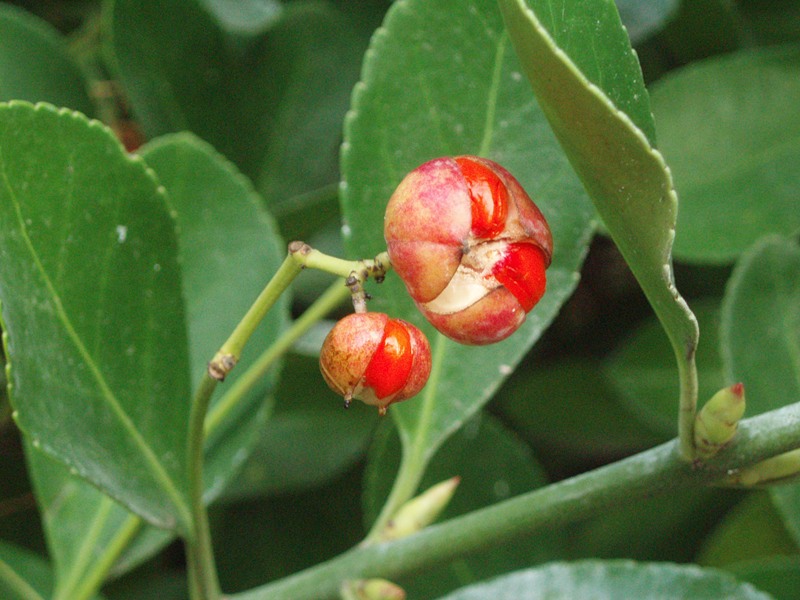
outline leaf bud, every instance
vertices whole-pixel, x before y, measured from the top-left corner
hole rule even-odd
[[[704,460],[711,458],[723,448],[730,443],[736,432],[740,421],[745,411],[745,398],[744,387],[741,382],[728,387],[724,388],[712,396],[695,417],[694,440],[697,456]]]
[[[796,478],[800,473],[800,449],[796,449],[770,458],[731,474],[725,482],[729,485],[734,485],[748,487],[761,486],[769,484],[781,483]]]
[[[436,520],[450,502],[460,481],[460,477],[456,476],[432,486],[426,491],[402,505],[394,516],[386,525],[378,537],[379,541],[387,541],[402,538],[421,530]]]
[[[403,588],[392,582],[384,579],[375,578],[371,579],[346,580],[342,585],[340,592],[342,600],[405,600],[406,594]]]

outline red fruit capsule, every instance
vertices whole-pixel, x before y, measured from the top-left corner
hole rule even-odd
[[[430,348],[427,339],[419,329],[407,322],[397,319],[392,319],[382,313],[354,313],[340,320],[331,330],[323,343],[320,355],[320,367],[323,377],[331,389],[344,397],[347,405],[353,397],[378,408],[380,413],[384,415],[389,404],[413,397],[424,387],[430,373],[431,363]]]
[[[407,175],[393,194],[386,209],[384,233],[393,267],[402,279],[419,309],[434,326],[447,336],[465,344],[489,344],[505,339],[523,323],[526,315],[541,299],[546,287],[545,271],[551,262],[553,244],[551,232],[543,215],[514,177],[496,162],[474,156],[435,159],[422,165]]]
[[[458,165],[466,181],[471,202],[471,232],[474,237],[479,238],[492,239],[502,232],[505,226],[508,208],[508,193],[506,187],[497,175],[486,166],[467,157],[459,157],[454,159]]]

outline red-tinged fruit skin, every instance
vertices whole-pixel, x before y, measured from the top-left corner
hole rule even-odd
[[[364,385],[372,388],[378,400],[382,400],[401,391],[406,385],[411,371],[413,360],[410,336],[406,327],[397,320],[388,319],[384,327],[383,337],[368,365],[364,374]]]
[[[449,157],[430,161],[419,167],[406,176],[392,195],[386,209],[384,224],[384,234],[394,269],[405,283],[412,297],[423,302],[433,300],[446,286],[460,264],[464,242],[470,234],[471,222],[470,198],[467,185],[456,162]]]
[[[460,343],[480,345],[493,343],[506,338],[524,322],[526,314],[539,302],[546,288],[546,268],[550,265],[553,248],[552,235],[543,214],[512,175],[495,161],[473,156],[460,156],[453,158],[439,158],[425,163],[407,175],[390,198],[385,215],[385,236],[389,255],[394,269],[404,282],[409,293],[423,314],[441,332]]]
[[[320,353],[320,366],[323,377],[332,390],[343,397],[352,397],[353,392],[363,377],[367,366],[381,343],[388,316],[381,313],[366,313],[362,314],[351,314],[338,321],[325,338]]]
[[[402,320],[390,318],[382,313],[354,313],[340,320],[331,330],[323,343],[320,355],[320,368],[324,379],[332,390],[345,398],[347,405],[353,397],[378,408],[380,413],[384,415],[389,404],[413,397],[423,388],[430,374],[431,362],[430,347],[424,334],[414,326]]]

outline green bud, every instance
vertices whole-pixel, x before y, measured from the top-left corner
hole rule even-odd
[[[737,431],[738,423],[745,411],[745,400],[744,387],[742,383],[738,383],[718,391],[703,407],[695,417],[694,440],[697,456],[704,460],[711,458],[729,443]]]
[[[460,477],[454,477],[435,485],[403,505],[389,522],[378,537],[378,541],[387,541],[401,538],[421,530],[435,520],[445,508],[451,499],[460,481]]]
[[[402,588],[390,581],[383,579],[373,578],[375,579],[369,579],[349,580],[344,582],[340,590],[340,595],[343,600],[405,600],[406,594]]]
[[[726,480],[726,484],[750,487],[783,482],[800,474],[800,449],[796,449],[765,460],[752,466],[740,470],[730,475]]]

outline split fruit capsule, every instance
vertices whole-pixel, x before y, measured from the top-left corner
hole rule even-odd
[[[542,298],[546,285],[545,271],[551,262],[553,243],[551,231],[542,213],[515,178],[498,163],[475,156],[435,158],[407,175],[393,194],[386,208],[384,231],[392,266],[404,282],[409,293],[422,313],[440,332],[461,343],[476,345],[490,344],[507,338],[524,322],[526,315]]]
[[[389,318],[385,313],[352,313],[337,322],[324,340],[320,354],[320,368],[324,379],[333,391],[344,397],[346,405],[354,398],[378,407],[380,414],[385,414],[389,404],[413,397],[423,388],[429,376],[431,367],[431,356],[430,347],[426,337],[418,328],[402,320]]]

